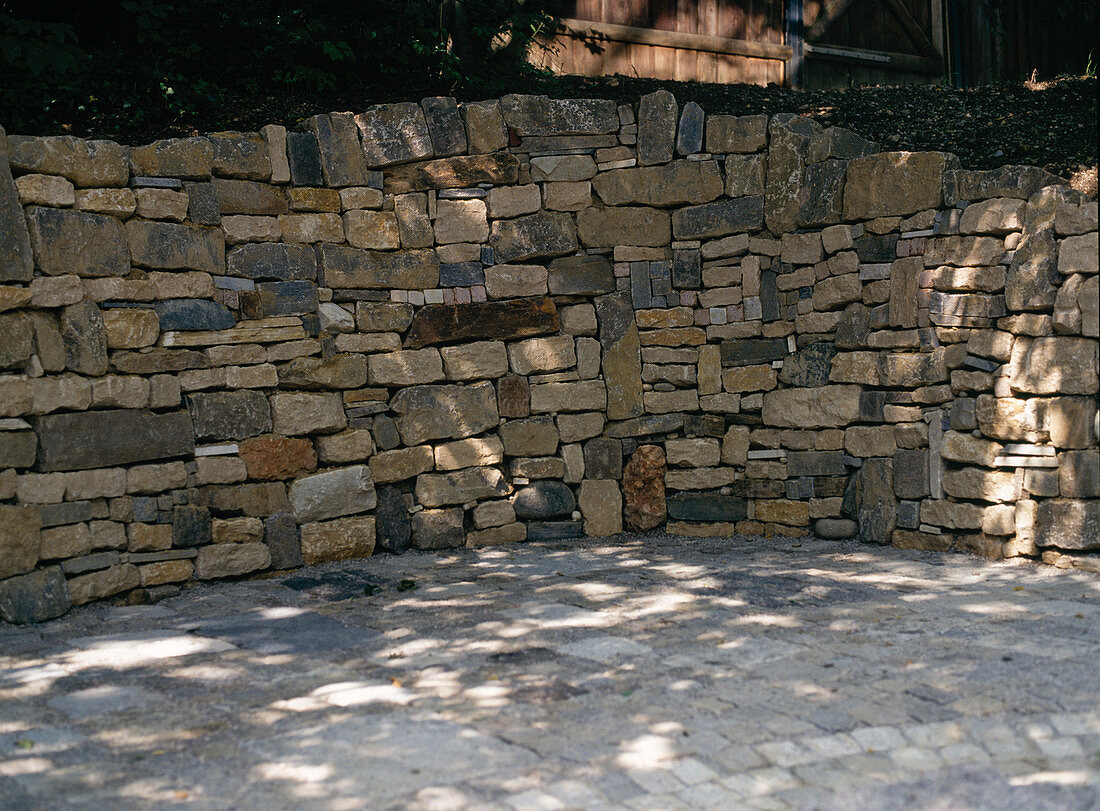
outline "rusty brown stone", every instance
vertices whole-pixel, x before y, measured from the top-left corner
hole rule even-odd
[[[642,445],[632,454],[623,471],[624,520],[628,528],[635,531],[646,531],[659,526],[665,522],[667,514],[665,492],[666,457],[663,449],[656,445]]]
[[[311,440],[272,436],[253,437],[239,444],[239,454],[244,461],[249,478],[267,481],[287,479],[315,469],[318,465]]]
[[[418,310],[412,322],[406,342],[407,348],[413,348],[486,339],[511,340],[556,333],[561,325],[555,304],[549,297],[519,299],[501,302],[473,303],[456,305],[440,304],[424,306]]]
[[[530,415],[530,387],[527,377],[512,375],[507,375],[498,380],[498,409],[501,417],[510,418],[521,418]]]

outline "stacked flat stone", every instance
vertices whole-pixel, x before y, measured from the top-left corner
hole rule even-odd
[[[661,90],[631,105],[519,95],[463,105],[445,97],[312,117],[297,132],[221,133],[136,147],[65,137],[0,136],[0,616],[9,621],[44,620],[85,602],[136,591],[152,599],[175,585],[370,554],[602,535],[657,528],[688,535],[810,534],[940,550],[954,548],[1095,568],[1100,540],[1100,459],[1097,447],[1097,207],[1034,167],[970,172],[942,153],[883,153],[853,133],[794,116],[710,116]]]

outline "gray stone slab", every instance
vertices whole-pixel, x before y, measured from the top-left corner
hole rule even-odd
[[[49,700],[48,705],[73,720],[78,720],[124,712],[164,701],[166,697],[161,693],[129,685],[115,684],[104,684],[61,695]]]
[[[268,655],[283,654],[305,655],[352,649],[373,649],[381,641],[377,631],[348,626],[334,619],[305,610],[292,608],[262,609],[204,620],[198,623],[197,628],[202,634],[224,640],[236,646]]]
[[[118,409],[80,413],[47,415],[38,418],[37,425],[39,437],[38,469],[44,471],[70,471],[189,456],[194,454],[195,436],[191,418],[186,411],[155,413],[143,410]]]

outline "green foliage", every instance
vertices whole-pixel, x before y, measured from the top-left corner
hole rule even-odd
[[[318,110],[331,98],[362,98],[364,104],[425,94],[494,93],[537,73],[525,57],[551,18],[522,0],[243,0],[229,5],[222,0],[109,0],[39,3],[0,2],[0,121],[11,131],[96,131],[122,118],[135,125],[181,129],[192,119],[233,121],[233,111],[277,98],[285,108],[288,97]]]

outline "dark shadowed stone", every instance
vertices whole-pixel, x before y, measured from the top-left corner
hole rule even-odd
[[[897,524],[899,528],[912,529],[918,529],[920,522],[920,501],[900,501],[898,507],[898,513]]]
[[[858,302],[853,302],[846,307],[837,326],[835,341],[835,347],[842,349],[855,349],[864,347],[871,328],[871,309]]]
[[[961,431],[971,431],[978,427],[976,416],[976,401],[972,398],[960,398],[952,401],[950,412],[950,426],[952,430]]]
[[[576,507],[576,502],[572,490],[563,482],[552,480],[540,480],[520,489],[516,495],[513,504],[518,519],[549,519],[569,517]]]
[[[626,438],[670,433],[682,429],[684,422],[683,414],[664,414],[662,415],[650,415],[627,420],[609,425],[605,431],[607,436],[617,438]]]
[[[759,296],[761,308],[761,316],[763,321],[773,321],[779,319],[779,305],[777,281],[777,273],[771,269],[761,270]]]
[[[303,562],[298,525],[292,515],[284,512],[277,512],[264,520],[264,541],[268,546],[271,556],[271,565],[273,569],[289,569],[301,566]]]
[[[223,273],[225,268],[224,236],[219,229],[209,229],[172,223],[131,220],[126,225],[126,233],[133,263],[138,266],[155,269],[191,269],[217,274]]]
[[[185,401],[192,418],[197,439],[234,440],[270,433],[272,425],[268,398],[258,391],[241,390],[243,391],[197,393],[186,396]]]
[[[527,541],[551,541],[584,538],[583,522],[579,521],[533,521],[527,524]]]
[[[583,452],[585,465],[585,477],[592,479],[621,479],[623,470],[623,456],[621,440],[608,438],[594,438],[585,443]]]
[[[172,545],[176,548],[191,548],[211,543],[212,537],[212,524],[209,509],[201,506],[185,505],[174,507],[172,517]]]
[[[395,194],[435,189],[470,188],[482,183],[497,185],[511,185],[517,182],[519,174],[519,160],[508,152],[484,155],[459,156],[403,165],[386,170],[384,182],[384,192]]]
[[[130,253],[127,248],[126,233],[122,224],[113,217],[78,211],[37,207],[33,206],[27,209],[26,222],[37,268],[40,273],[47,275],[75,274],[84,277],[123,276],[130,272]],[[20,234],[17,228],[15,235],[18,240]],[[5,234],[5,242],[10,238]]]
[[[31,281],[33,277],[34,262],[27,223],[9,167],[6,145],[7,141],[4,130],[0,126],[0,281]]]
[[[286,200],[280,188],[266,183],[260,183],[251,181],[215,178],[212,182],[212,188],[217,199],[220,215],[265,215],[272,216],[287,213],[288,209]]]
[[[520,418],[527,417],[530,413],[530,386],[527,377],[512,375],[506,375],[497,381],[499,414],[503,418]]]
[[[680,119],[676,145],[677,154],[686,155],[702,152],[703,144],[705,114],[702,108],[693,100],[685,104]]]
[[[188,197],[188,217],[194,225],[220,225],[221,219],[220,204],[212,182],[186,182],[184,187]]]
[[[1100,500],[1087,500],[1051,499],[1040,501],[1036,517],[1036,543],[1041,547],[1053,547],[1072,550],[1100,549]]]
[[[829,343],[816,343],[805,346],[793,355],[783,358],[783,365],[778,377],[779,381],[788,385],[804,387],[814,387],[827,385],[831,369],[831,362],[837,351],[836,347]]]
[[[596,305],[599,327],[599,338],[602,348],[601,367],[607,387],[607,418],[613,420],[621,420],[641,416],[644,412],[639,332],[634,319],[634,312],[628,295],[624,292],[603,297],[597,300]]]
[[[852,537],[858,532],[858,526],[856,522],[849,519],[823,518],[815,521],[814,532],[816,536],[825,539],[843,539]]]
[[[896,525],[897,505],[893,485],[893,464],[891,459],[871,458],[865,460],[863,465],[852,477],[843,499],[842,510],[845,515],[855,518],[859,526],[859,539],[864,542],[883,544],[889,543],[891,534]]]
[[[859,399],[859,417],[861,421],[868,422],[884,422],[884,407],[886,403],[887,392],[879,391],[861,391]]]
[[[893,463],[893,480],[894,494],[900,499],[919,499],[929,495],[928,449],[899,449],[894,452]]]
[[[407,446],[419,445],[429,439],[459,439],[480,433],[499,424],[495,390],[491,383],[484,382],[469,386],[433,385],[414,386],[400,390],[391,400],[391,409],[398,415],[397,424],[403,440]]]
[[[860,261],[864,263],[880,263],[891,262],[898,258],[896,249],[898,238],[898,234],[872,234],[868,233],[855,239],[854,244],[857,255]]]
[[[447,157],[462,154],[467,150],[467,140],[465,127],[456,100],[448,97],[433,97],[422,99],[421,105],[433,147],[434,154],[438,157]]]
[[[377,489],[376,526],[376,541],[381,548],[389,552],[400,553],[409,547],[412,527],[405,494],[395,487],[384,486]]]
[[[847,472],[843,459],[843,451],[792,451],[788,453],[788,475],[792,477],[807,476],[820,476],[843,475]]]
[[[630,297],[634,309],[647,309],[653,306],[653,296],[649,262],[631,262],[630,267]]]
[[[685,436],[692,437],[700,436],[721,437],[725,434],[725,421],[721,416],[713,415],[684,415],[684,430]]]
[[[460,508],[421,510],[412,516],[409,544],[412,548],[424,550],[434,550],[461,547],[465,545],[464,520],[464,511]]]
[[[639,104],[638,121],[638,165],[646,165],[666,163],[672,159],[676,136],[678,105],[673,94],[664,89],[642,96]]]
[[[31,467],[35,461],[37,446],[37,440],[33,431],[20,431],[8,432],[0,432],[0,469],[9,468],[24,468]]]
[[[481,262],[467,262],[459,263],[442,264],[440,268],[439,287],[465,287],[485,284],[484,268]]]
[[[440,262],[434,249],[382,252],[326,244],[321,246],[321,262],[325,286],[332,288],[348,288],[421,290],[438,287]]]
[[[350,114],[335,113],[328,115],[316,115],[304,121],[305,126],[315,137],[320,151],[321,165],[326,185],[332,187],[361,186],[368,185],[370,175],[360,143],[358,129],[355,121]]]
[[[290,168],[292,184],[296,186],[318,187],[323,185],[324,179],[321,164],[321,157],[316,138],[312,133],[304,132],[287,132],[287,155]]]
[[[0,368],[9,368],[24,365],[35,352],[34,339],[34,325],[30,318],[22,312],[0,314]]]
[[[161,331],[174,330],[222,330],[232,328],[236,323],[232,313],[221,303],[200,299],[172,299],[155,302],[154,308],[158,316]]]
[[[665,523],[667,512],[665,487],[666,457],[663,448],[657,445],[644,445],[635,450],[624,468],[622,484],[623,500],[623,517],[626,527],[635,531],[647,531]]]
[[[392,450],[400,446],[401,441],[396,422],[391,417],[384,415],[379,415],[374,418],[372,433],[376,444],[381,451]]]
[[[701,251],[694,249],[674,250],[671,271],[672,284],[674,288],[689,290],[702,288],[702,262]]]
[[[312,281],[317,279],[318,265],[316,252],[311,246],[297,245],[285,245],[277,243],[260,243],[244,245],[232,250],[227,255],[227,275],[257,280],[267,279],[280,281],[299,280],[307,280]]]
[[[316,313],[319,305],[316,285],[311,281],[267,282],[258,283],[254,292],[259,311],[257,317],[300,315]]]
[[[679,209],[673,213],[672,220],[673,233],[677,239],[686,240],[718,238],[731,234],[760,231],[764,226],[764,196],[750,196]]]
[[[735,339],[723,341],[720,348],[722,366],[728,366],[755,365],[783,359],[788,355],[787,341],[785,337],[769,338]]]
[[[848,161],[840,160],[826,160],[819,163],[813,163],[806,167],[802,199],[797,216],[799,227],[814,227],[838,223],[843,219],[843,193]]]
[[[418,309],[413,319],[406,342],[408,348],[490,339],[511,340],[556,333],[561,325],[553,300],[549,298],[526,298],[507,301],[453,305],[445,304],[428,305]]]
[[[11,623],[24,623],[41,622],[64,615],[71,606],[67,581],[60,567],[49,567],[28,574],[0,581],[0,618]]]
[[[575,252],[578,248],[576,227],[571,216],[564,212],[541,212],[509,220],[498,220],[493,222],[489,239],[497,263],[522,262],[534,259],[559,256]]]
[[[667,510],[669,518],[690,521],[733,521],[742,520],[747,517],[747,503],[745,499],[713,492],[680,492],[667,497]]]
[[[87,299],[63,309],[61,317],[61,333],[65,348],[66,368],[90,376],[100,376],[106,373],[108,368],[107,356],[106,333],[101,313],[97,306]]]
[[[615,280],[612,266],[607,257],[600,255],[566,256],[553,260],[548,267],[548,286],[550,294],[561,295],[596,295],[613,292],[616,288]]]
[[[81,413],[45,415],[37,419],[39,442],[37,469],[41,471],[63,471],[114,466],[144,461],[189,456],[194,453],[194,434],[190,417],[185,411],[157,414],[142,410],[106,410]]]

